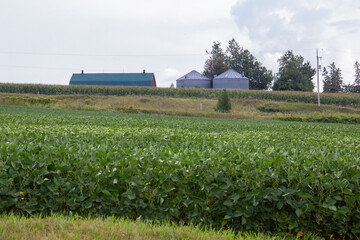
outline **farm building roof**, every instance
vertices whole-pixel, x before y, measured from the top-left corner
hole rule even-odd
[[[241,74],[236,71],[232,69],[231,69],[227,70],[227,71],[223,73],[218,76],[214,77],[214,79],[233,79],[246,78],[245,75]]]
[[[211,79],[205,76],[194,70],[192,71],[187,74],[183,76],[176,80],[191,80],[198,79],[211,80]]]
[[[70,80],[70,85],[90,85],[111,86],[156,86],[155,78],[154,73],[85,73],[79,74],[73,74]]]

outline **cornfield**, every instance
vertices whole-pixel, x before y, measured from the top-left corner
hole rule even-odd
[[[103,95],[115,95],[119,96],[132,95],[161,96],[186,98],[190,97],[203,98],[215,98],[220,94],[221,90],[209,89],[196,89],[179,88],[175,89],[165,88],[135,87],[119,87],[97,86],[83,86],[47,85],[25,84],[8,84],[2,83],[0,86],[0,92],[13,93],[26,93],[52,95],[86,94],[90,95],[94,94]],[[235,99],[266,99],[278,101],[299,102],[317,104],[317,94],[308,92],[294,92],[286,91],[282,92],[249,90],[250,91],[238,90],[228,90],[229,97]],[[346,106],[349,105],[356,106],[360,105],[360,94],[337,93],[339,94],[321,94],[321,103],[325,104]]]

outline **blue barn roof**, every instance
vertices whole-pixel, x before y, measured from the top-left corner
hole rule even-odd
[[[152,86],[156,86],[155,78],[154,73],[85,73],[79,74],[73,74],[70,80],[70,85],[88,85],[111,86],[148,86],[148,87]]]

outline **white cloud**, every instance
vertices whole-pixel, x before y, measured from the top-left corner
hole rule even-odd
[[[175,68],[167,68],[163,71],[163,75],[166,77],[178,77],[181,73]]]

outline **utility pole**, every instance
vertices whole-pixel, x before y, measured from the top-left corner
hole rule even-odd
[[[318,106],[320,106],[320,91],[319,87],[320,89],[319,82],[319,60],[320,58],[318,54],[318,48],[316,49],[317,63],[317,82],[318,98]]]

